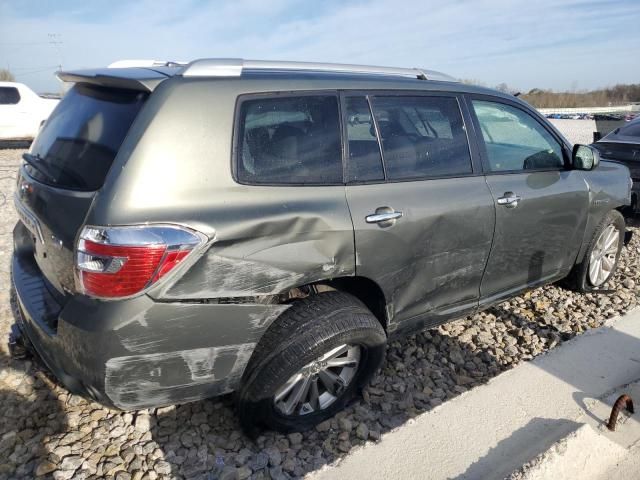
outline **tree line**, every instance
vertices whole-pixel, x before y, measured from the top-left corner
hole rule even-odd
[[[492,88],[506,93],[515,94],[519,93],[519,97],[523,99],[532,105],[537,108],[557,108],[596,107],[624,105],[634,102],[640,102],[640,84],[619,84],[612,87],[588,91],[557,92],[550,90],[535,88],[527,92],[520,92],[504,83],[502,83]],[[463,79],[464,84],[465,83],[487,86],[476,80],[471,80]]]
[[[7,69],[0,68],[0,81],[15,81],[15,78],[13,74]]]

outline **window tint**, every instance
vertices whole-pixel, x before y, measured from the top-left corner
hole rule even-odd
[[[16,104],[20,102],[20,96],[18,90],[14,87],[0,87],[0,105],[5,105]]]
[[[456,99],[448,97],[403,97],[374,97],[373,102],[373,109],[382,140],[384,160],[387,178],[391,180],[438,176],[452,176],[466,174],[472,171],[468,142],[461,113]]]
[[[473,106],[478,119],[486,147],[490,171],[507,171],[552,168],[560,168],[564,166],[562,147],[545,128],[530,115],[520,109],[496,102],[473,100]]]
[[[32,147],[31,153],[40,157],[41,166],[47,176],[31,167],[27,167],[30,174],[45,183],[50,183],[58,187],[89,191],[97,190],[101,187],[127,133],[147,97],[145,93],[129,90],[114,90],[78,84],[67,93],[54,110],[38,135]]]
[[[285,184],[334,184],[343,182],[337,96],[300,96],[293,97],[264,98],[243,101],[241,105],[238,141],[237,170],[238,179],[242,182],[250,183]]]
[[[349,155],[347,166],[348,180],[354,182],[378,180],[384,180],[384,174],[379,145],[368,102],[365,97],[346,97],[347,134]]]

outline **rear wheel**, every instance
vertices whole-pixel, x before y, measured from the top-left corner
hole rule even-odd
[[[345,293],[334,291],[317,294],[297,301],[276,320],[261,340],[248,367],[238,397],[238,412],[243,428],[249,432],[264,427],[286,432],[303,431],[329,418],[342,409],[354,395],[371,377],[383,361],[386,338],[383,328],[370,311],[356,298]]]
[[[610,211],[595,231],[582,262],[575,266],[568,280],[569,286],[581,292],[587,292],[599,289],[611,279],[616,269],[624,241],[625,223],[623,216],[617,211]]]

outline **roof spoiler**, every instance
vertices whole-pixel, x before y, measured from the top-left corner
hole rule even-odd
[[[190,62],[179,61],[151,60],[149,59],[122,59],[109,64],[107,68],[125,68],[140,67],[144,68],[159,67],[163,66],[166,67],[172,67],[185,66]]]
[[[138,68],[127,67],[123,68],[107,68],[86,70],[68,71],[62,71],[55,73],[62,82],[85,83],[107,87],[135,90],[150,92],[154,90],[158,84],[170,76],[159,71],[148,68]]]

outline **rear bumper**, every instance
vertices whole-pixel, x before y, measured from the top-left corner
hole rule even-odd
[[[12,261],[12,282],[16,292],[20,313],[17,324],[36,354],[69,391],[88,397],[110,407],[128,410],[187,402],[231,392],[237,387],[256,344],[267,326],[287,307],[280,305],[185,303],[177,302],[156,302],[145,295],[128,300],[105,302],[78,295],[67,297],[61,302],[49,293],[50,289],[33,259],[24,249],[16,248]]]

